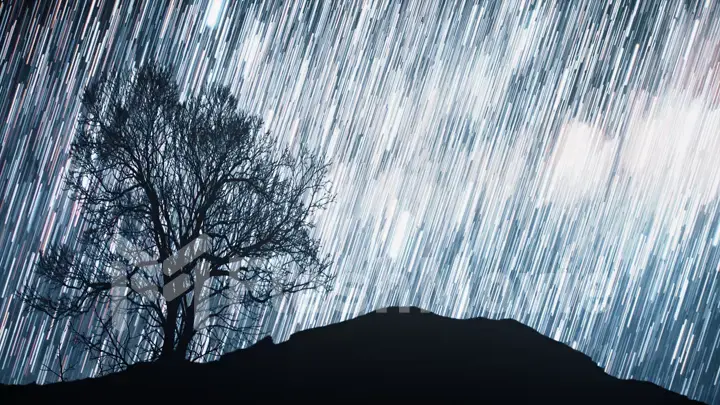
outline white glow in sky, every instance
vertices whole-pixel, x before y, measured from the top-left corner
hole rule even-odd
[[[206,21],[206,25],[210,27],[215,27],[219,20],[222,9],[223,4],[223,0],[212,0],[209,8],[207,14]]]
[[[406,233],[408,225],[410,218],[410,213],[407,211],[403,211],[400,215],[394,231],[389,250],[389,254],[392,259],[397,258],[401,252],[404,246],[406,239]]]
[[[637,202],[640,197],[654,201],[659,199],[667,201],[675,200],[679,204],[684,204],[688,198],[696,205],[710,204],[717,197],[719,190],[717,157],[720,152],[720,139],[717,135],[720,130],[720,111],[700,99],[689,100],[681,93],[671,93],[653,103],[652,114],[633,113],[626,143],[620,157],[620,167],[625,174],[633,179],[631,185]]]
[[[568,203],[580,199],[601,195],[610,175],[617,148],[617,140],[607,140],[602,132],[585,123],[573,120],[562,127],[557,145],[546,169],[549,177],[546,192],[546,197],[555,201]]]

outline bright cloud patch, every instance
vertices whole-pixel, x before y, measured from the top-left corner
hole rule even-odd
[[[710,112],[701,100],[688,101],[680,97],[671,97],[650,107],[650,113],[633,118],[620,158],[620,168],[624,175],[630,176],[632,193],[636,197],[650,202],[671,197],[680,197],[679,201],[691,200],[697,204],[706,204],[716,197],[718,193],[720,142],[720,114],[717,110]]]
[[[546,204],[550,202],[565,204],[573,203],[583,199],[595,197],[603,193],[610,175],[618,144],[617,139],[608,140],[603,133],[587,124],[577,121],[573,121],[564,125],[561,129],[559,137],[551,156],[544,169],[544,182],[541,201]]]

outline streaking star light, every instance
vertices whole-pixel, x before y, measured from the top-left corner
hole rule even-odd
[[[210,6],[207,12],[206,21],[206,25],[209,27],[214,28],[217,24],[219,22],[222,11],[223,4],[223,0],[211,0]]]

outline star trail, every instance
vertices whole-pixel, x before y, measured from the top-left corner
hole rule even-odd
[[[0,376],[5,383],[50,382],[56,378],[42,368],[59,350],[78,361],[75,377],[91,376],[98,371],[70,335],[67,325],[25,308],[15,292],[35,280],[31,272],[40,250],[56,241],[72,245],[82,227],[78,209],[61,187],[80,106],[79,95],[84,86],[103,72],[136,67],[149,60],[174,66],[183,95],[195,94],[209,82],[228,85],[246,111],[263,117],[266,128],[291,145],[303,140],[332,161],[331,178],[338,199],[317,217],[317,231],[338,275],[333,293],[307,292],[275,302],[262,319],[263,330],[280,342],[296,331],[335,322],[390,305],[415,305],[446,316],[514,318],[589,355],[613,376],[647,380],[710,404],[720,401],[720,209],[720,6],[713,1],[346,1],[98,1],[0,1],[0,138]]]

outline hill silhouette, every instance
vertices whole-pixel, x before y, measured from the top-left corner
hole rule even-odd
[[[2,386],[2,396],[12,401],[3,403],[34,403],[52,400],[71,403],[125,402],[133,404],[157,402],[221,401],[225,403],[270,402],[290,400],[342,401],[392,400],[396,401],[459,400],[463,402],[498,403],[585,403],[701,404],[647,382],[617,379],[607,374],[586,355],[553,340],[516,321],[479,318],[460,320],[423,312],[413,306],[407,314],[395,307],[384,313],[374,312],[343,322],[296,333],[286,342],[276,344],[268,337],[249,348],[228,354],[218,361],[204,364],[186,363],[149,363],[134,365],[124,372],[99,378],[44,385]]]

